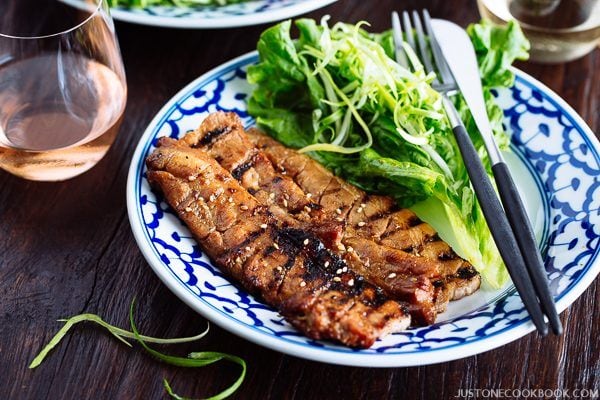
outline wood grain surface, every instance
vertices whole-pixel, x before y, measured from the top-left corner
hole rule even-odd
[[[128,78],[129,96],[126,115],[117,140],[108,154],[95,168],[81,176],[62,183],[31,183],[0,171],[0,399],[166,399],[161,378],[168,378],[178,393],[191,397],[207,397],[230,385],[239,372],[237,366],[225,363],[194,370],[171,367],[155,361],[137,346],[131,350],[91,324],[76,327],[37,370],[27,370],[28,363],[62,325],[55,320],[84,312],[98,313],[110,322],[127,328],[127,311],[133,295],[138,299],[137,319],[141,332],[160,337],[192,335],[205,329],[206,321],[177,299],[156,277],[139,252],[130,230],[125,201],[126,175],[134,148],[148,123],[165,102],[189,81],[223,62],[254,49],[263,26],[224,30],[175,30],[116,23]],[[378,369],[331,366],[283,355],[247,342],[215,326],[202,342],[166,349],[182,355],[194,350],[224,351],[243,357],[248,363],[248,376],[234,399],[305,399],[454,398],[460,389],[563,388],[595,389],[600,387],[600,285],[597,280],[561,317],[566,334],[541,340],[535,333],[495,350],[451,362],[415,368]],[[577,110],[595,132],[600,132],[600,50],[582,59],[562,65],[522,64],[518,66],[552,88]],[[390,11],[428,7],[434,17],[448,18],[464,26],[479,19],[474,0],[404,1],[373,1],[344,0],[310,14],[314,18],[330,13],[334,20],[353,22],[369,20],[374,31],[388,29]]]

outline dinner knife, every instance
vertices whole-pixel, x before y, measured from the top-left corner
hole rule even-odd
[[[437,19],[433,28],[448,66],[456,81],[458,87],[471,113],[485,145],[500,198],[524,259],[529,274],[542,308],[548,319],[553,333],[559,336],[562,332],[562,326],[548,284],[546,273],[541,254],[537,245],[534,233],[517,189],[503,156],[496,143],[487,113],[475,50],[468,35],[459,25],[445,21],[441,25]]]

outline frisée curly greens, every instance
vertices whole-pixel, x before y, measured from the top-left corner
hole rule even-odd
[[[330,25],[326,16],[320,23],[310,19],[301,19],[294,22],[300,34],[296,40],[290,36],[291,22],[286,21],[264,31],[258,43],[259,63],[249,68],[247,78],[250,83],[256,85],[248,104],[248,111],[265,131],[284,144],[305,152],[351,183],[368,191],[392,196],[401,207],[410,207],[422,219],[432,225],[457,253],[471,262],[480,272],[487,283],[494,287],[504,285],[508,277],[470,184],[467,173],[442,106],[440,94],[430,87],[435,74],[427,74],[422,67],[413,72],[395,62],[392,33],[371,34],[364,29],[367,23]],[[475,47],[483,81],[487,108],[498,144],[506,151],[509,141],[502,128],[502,110],[495,104],[491,89],[496,86],[510,86],[515,78],[509,68],[515,59],[527,59],[529,45],[517,24],[512,22],[505,27],[495,26],[486,20],[467,28]],[[489,162],[482,141],[463,100],[457,97],[456,103],[469,133],[489,171]],[[414,65],[421,65],[414,53],[406,43],[405,48]]]

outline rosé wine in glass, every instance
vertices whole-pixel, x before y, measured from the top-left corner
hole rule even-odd
[[[21,177],[33,180],[54,181],[67,179],[80,174],[92,167],[105,155],[115,138],[124,112],[127,95],[125,75],[112,21],[103,0],[20,0],[0,6],[0,168]],[[29,25],[27,21],[40,21]]]

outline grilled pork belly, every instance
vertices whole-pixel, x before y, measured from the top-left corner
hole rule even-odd
[[[389,298],[381,289],[367,282],[363,276],[350,269],[345,261],[327,248],[316,234],[275,204],[260,201],[247,190],[204,149],[191,147],[185,142],[166,138],[160,140],[158,147],[147,159],[147,177],[153,187],[163,193],[166,200],[188,227],[202,248],[220,269],[230,275],[248,291],[262,298],[277,309],[292,324],[311,338],[335,340],[352,347],[368,347],[385,334],[405,329],[410,323],[410,317],[403,304]],[[214,131],[210,134],[215,137],[224,133]],[[221,162],[226,166],[228,161],[223,158]],[[207,134],[203,140],[212,141]],[[230,153],[244,149],[230,149]]]
[[[347,262],[348,266],[382,289],[391,296],[409,302],[414,323],[429,324],[434,322],[437,313],[444,310],[449,300],[469,294],[479,287],[479,276],[470,265],[454,254],[448,245],[440,240],[430,226],[423,223],[410,210],[397,210],[389,197],[369,195],[339,179],[313,160],[285,147],[256,131],[249,132],[250,139],[235,114],[214,113],[205,120],[199,129],[186,135],[180,142],[191,147],[204,149],[237,179],[261,204],[278,206],[299,222],[304,222],[331,249]],[[253,141],[261,148],[255,147]]]

